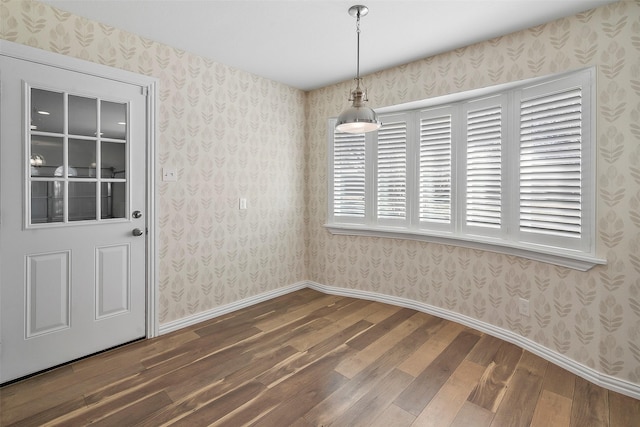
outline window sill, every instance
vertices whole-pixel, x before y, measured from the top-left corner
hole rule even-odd
[[[388,227],[369,227],[346,224],[325,224],[326,228],[334,235],[346,235],[413,240],[475,249],[516,256],[582,271],[587,271],[596,266],[606,264],[606,260],[582,253],[567,250],[561,251],[542,246],[515,244],[504,242],[487,242],[486,239],[482,241],[467,237],[463,238],[447,234],[431,234]]]

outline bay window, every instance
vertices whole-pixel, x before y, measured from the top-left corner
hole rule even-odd
[[[595,100],[595,69],[585,70],[449,96],[404,106],[388,107],[378,111],[382,126],[378,131],[365,134],[347,134],[334,131],[335,119],[329,120],[329,192],[328,229],[335,234],[363,235],[424,240],[508,253],[583,270],[604,262],[595,256]]]

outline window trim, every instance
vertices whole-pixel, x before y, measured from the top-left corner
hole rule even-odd
[[[585,221],[583,226],[590,241],[578,249],[554,247],[532,241],[520,240],[521,231],[517,231],[512,238],[507,239],[504,233],[473,234],[473,228],[465,225],[462,217],[467,205],[457,192],[464,194],[465,171],[456,151],[467,151],[458,143],[452,144],[452,180],[451,227],[429,229],[422,228],[409,207],[417,202],[412,196],[407,199],[407,222],[397,226],[376,220],[375,215],[376,184],[375,161],[366,161],[365,221],[335,218],[333,210],[333,152],[334,118],[328,119],[328,201],[327,222],[324,226],[331,234],[390,238],[422,241],[463,247],[517,256],[583,271],[588,270],[597,265],[606,264],[606,260],[596,257],[596,174],[595,170],[597,149],[595,128],[596,114],[595,87],[596,72],[595,66],[575,71],[531,79],[450,95],[378,109],[380,117],[402,113],[419,117],[422,111],[450,108],[466,115],[467,105],[485,98],[506,98],[509,108],[516,103],[516,94],[528,88],[569,78],[588,80],[589,84],[582,86],[589,110],[583,112],[588,116],[584,139],[589,140],[590,144],[584,152],[582,171],[587,172],[584,177],[586,190],[582,193]],[[502,219],[517,217],[519,209],[518,199],[514,198],[503,205]],[[518,177],[519,165],[506,161],[507,155],[503,154],[502,163],[505,177]],[[512,139],[519,141],[519,127],[517,122],[510,121],[503,125]],[[374,133],[365,135],[365,156],[370,157],[375,147]],[[417,176],[410,177],[407,173],[407,195],[417,182]],[[415,144],[409,144],[406,151],[409,159],[415,157]],[[452,125],[452,132],[466,132],[466,124]],[[520,186],[516,179],[502,184],[503,192],[506,186]],[[504,150],[515,150],[506,144]],[[418,168],[414,168],[413,172],[418,175]]]

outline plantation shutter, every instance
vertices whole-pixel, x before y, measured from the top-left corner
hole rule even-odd
[[[333,215],[338,217],[365,218],[365,135],[334,132],[333,159]]]
[[[578,269],[587,269],[604,261],[596,258],[596,171],[595,119],[596,69],[592,68],[514,83],[469,94],[458,94],[384,109],[381,115],[383,125],[378,131],[362,134],[335,133],[335,119],[330,119],[328,125],[328,203],[327,228],[334,234],[377,236],[415,239],[496,251]]]
[[[501,228],[502,218],[502,152],[503,130],[503,109],[500,100],[490,99],[467,105],[466,124],[466,209],[465,222],[466,226],[496,229]]]
[[[452,115],[450,111],[443,114],[442,110],[421,112],[419,128],[419,181],[418,185],[419,201],[418,216],[420,222],[451,223],[452,169]]]
[[[580,238],[582,233],[582,117],[583,99],[581,86],[554,91],[540,91],[521,100],[520,105],[520,231],[566,238]]]
[[[381,117],[382,127],[378,130],[377,147],[377,219],[406,219],[406,209],[407,203],[406,199],[407,179],[407,123],[404,116],[397,117]]]

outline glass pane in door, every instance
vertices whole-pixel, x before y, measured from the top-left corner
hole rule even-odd
[[[55,137],[38,135],[31,135],[30,157],[29,161],[30,167],[30,175],[33,177],[51,177],[56,176],[56,171],[63,166],[63,148],[64,150],[63,138],[59,137]]]
[[[123,103],[118,103],[106,101],[101,101],[101,136],[104,138],[126,140],[127,123],[126,119],[127,105]]]
[[[31,109],[30,128],[32,131],[55,133],[61,134],[64,130],[64,122],[65,118],[64,111],[64,95],[63,93],[34,88],[31,91]]]
[[[96,220],[96,183],[92,182],[68,182],[69,199],[68,203],[69,217],[69,221],[77,221]]]
[[[69,134],[74,135],[97,137],[97,100],[94,98],[89,98],[71,95],[69,95],[68,99],[69,107],[69,123],[68,130]]]
[[[33,181],[31,184],[31,223],[35,224],[60,222],[64,221],[64,182],[56,181]]]
[[[126,186],[124,182],[106,182],[102,184],[101,201],[101,219],[122,218],[126,218]]]
[[[75,174],[69,173],[70,177],[79,177],[84,178],[91,177],[95,177],[96,159],[96,140],[69,139],[68,144],[68,149],[69,167]]]
[[[104,178],[113,178],[122,179],[126,178],[126,144],[118,142],[101,142],[102,176]]]

